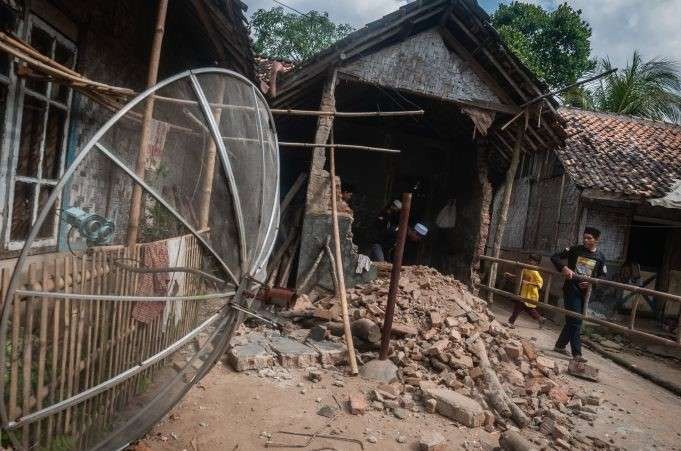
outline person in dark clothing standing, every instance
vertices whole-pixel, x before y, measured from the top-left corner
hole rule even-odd
[[[371,247],[370,253],[370,257],[372,261],[382,262],[391,260],[390,255],[394,246],[399,222],[399,218],[402,205],[401,201],[395,199],[383,209],[381,213],[376,219],[374,227],[374,241]]]
[[[552,263],[566,278],[563,288],[565,309],[578,313],[583,314],[584,299],[589,285],[587,282],[577,280],[574,276],[586,276],[598,278],[603,277],[607,272],[604,255],[598,249],[598,242],[600,238],[600,231],[593,227],[585,227],[583,234],[583,241],[581,245],[572,246],[554,254],[551,258]],[[581,362],[587,361],[582,357],[581,346],[581,335],[582,319],[566,316],[563,328],[555,344],[554,351],[564,354],[569,355],[566,350],[566,345],[570,343],[573,358]],[[567,265],[562,261],[567,260]]]

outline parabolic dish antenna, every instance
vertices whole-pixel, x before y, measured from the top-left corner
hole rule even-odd
[[[279,162],[276,132],[268,106],[260,91],[243,76],[227,70],[208,68],[180,73],[143,92],[114,115],[77,152],[56,185],[41,187],[38,212],[5,291],[0,326],[0,369],[5,378],[0,386],[0,412],[4,437],[16,448],[117,449],[142,435],[169,410],[222,356],[264,276],[264,268],[271,252],[279,223]],[[62,252],[35,255],[35,245],[57,228]]]

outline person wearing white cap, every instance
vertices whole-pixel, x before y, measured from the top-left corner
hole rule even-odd
[[[414,226],[409,228],[407,232],[407,240],[405,243],[405,247],[403,260],[403,264],[408,265],[412,265],[417,263],[418,251],[421,242],[427,237],[429,230],[427,226],[420,222],[417,222]]]
[[[372,261],[388,261],[393,248],[395,244],[397,228],[399,223],[399,216],[402,206],[402,202],[396,199],[386,206],[376,220],[374,237],[370,252],[370,257]]]

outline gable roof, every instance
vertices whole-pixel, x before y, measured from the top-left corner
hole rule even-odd
[[[681,126],[669,123],[616,114],[595,112],[572,108],[562,108],[558,111],[566,123],[565,130],[567,135],[564,146],[557,148],[556,152],[569,176],[582,188],[596,189],[611,193],[647,199],[663,197],[672,189],[676,180],[681,179]]]
[[[498,96],[506,114],[514,115],[522,104],[548,93],[548,87],[538,79],[507,47],[490,23],[490,18],[475,0],[416,0],[354,32],[300,64],[293,70],[281,77],[277,97],[270,100],[273,107],[291,107],[311,96],[310,88],[328,76],[330,69],[347,65],[358,59],[429,29],[437,29],[449,50],[461,57],[485,82]],[[531,149],[550,148],[561,140],[560,118],[555,111],[557,104],[552,97],[542,100],[543,108],[542,127],[531,127],[525,139]],[[511,141],[514,137],[507,130],[501,132]]]

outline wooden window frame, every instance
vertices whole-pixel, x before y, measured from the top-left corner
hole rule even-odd
[[[10,173],[8,179],[9,184],[6,205],[4,239],[5,248],[10,251],[20,250],[24,245],[26,239],[16,240],[11,239],[12,219],[15,187],[17,181],[33,185],[33,202],[30,222],[34,223],[39,213],[40,190],[44,187],[55,186],[63,173],[65,167],[73,90],[69,88],[65,103],[51,97],[52,89],[58,83],[47,81],[45,94],[36,92],[26,86],[26,79],[18,79],[13,75],[16,101],[8,105],[7,116],[14,115],[9,113],[10,107],[16,115],[15,120],[5,123],[5,132],[9,139],[4,140],[9,146],[10,162],[9,167]],[[42,134],[40,140],[40,159],[37,165],[37,177],[24,176],[16,174],[20,145],[20,131],[22,123],[23,107],[26,95],[46,103],[46,109],[43,120]],[[49,118],[50,108],[57,108],[63,111],[65,115],[58,166],[59,166],[57,179],[48,179],[42,178],[45,138],[47,131],[47,122]],[[26,30],[27,41],[29,41],[33,28],[37,26],[51,37],[53,41],[50,58],[54,58],[54,54],[57,42],[68,49],[73,53],[72,69],[75,68],[77,57],[77,48],[76,44],[64,36],[52,26],[37,16],[30,14]],[[59,212],[54,217],[46,219],[54,221],[53,235],[48,238],[35,239],[31,248],[53,247],[57,245],[59,230]],[[61,193],[56,204],[60,205]]]

